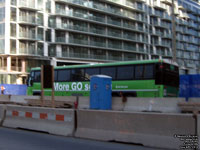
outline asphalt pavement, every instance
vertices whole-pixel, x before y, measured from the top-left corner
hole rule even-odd
[[[0,127],[0,150],[159,150],[161,149],[149,148],[137,145],[119,143],[111,142],[104,142],[92,140],[76,138],[52,135],[46,133],[42,133],[33,131],[29,131],[20,129],[13,129]]]

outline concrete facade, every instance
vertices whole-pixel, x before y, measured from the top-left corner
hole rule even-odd
[[[0,79],[1,83],[12,83],[19,84],[24,83],[30,68],[38,66],[42,64],[63,65],[78,63],[95,63],[113,61],[121,61],[166,58],[172,59],[172,43],[175,39],[172,35],[172,0],[139,0],[135,1],[129,0],[103,0],[99,1],[93,0],[0,0],[0,10],[2,14],[0,21]],[[176,58],[180,68],[181,73],[199,73],[200,67],[200,36],[199,32],[200,18],[200,9],[198,1],[180,0],[174,0],[175,8],[174,10],[176,26]]]

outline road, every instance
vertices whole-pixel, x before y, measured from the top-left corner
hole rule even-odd
[[[0,150],[157,150],[154,148],[146,148],[142,146],[118,143],[104,142],[76,138],[60,136],[52,135],[44,133],[35,132],[24,130],[15,129],[5,128],[0,127]]]

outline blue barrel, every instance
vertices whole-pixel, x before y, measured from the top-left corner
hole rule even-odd
[[[102,75],[94,75],[96,76],[92,76],[90,82],[90,109],[110,110],[112,106],[112,78],[108,76]]]

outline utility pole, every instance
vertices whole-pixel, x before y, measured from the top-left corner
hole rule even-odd
[[[172,19],[172,52],[173,60],[172,58],[173,62],[176,62],[176,25],[175,14],[174,10],[175,12],[175,5],[174,1],[176,0],[172,0],[172,15],[171,13]]]

